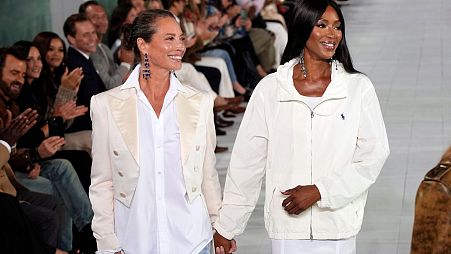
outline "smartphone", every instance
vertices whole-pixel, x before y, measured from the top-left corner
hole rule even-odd
[[[64,122],[62,117],[50,117],[47,119],[49,130],[49,137],[53,136],[57,136],[64,137]]]
[[[245,9],[241,9],[240,14],[240,16],[242,20],[246,20],[248,18],[247,11]]]

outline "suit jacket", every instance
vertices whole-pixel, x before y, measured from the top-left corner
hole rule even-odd
[[[90,106],[90,101],[92,96],[96,94],[100,93],[106,90],[105,86],[102,80],[98,74],[91,61],[84,56],[78,51],[71,47],[69,47],[67,57],[67,64],[69,71],[82,66],[84,77],[81,82],[77,96],[77,105],[84,105],[88,107]],[[67,131],[68,132],[74,132],[84,130],[88,130],[92,129],[91,124],[90,115],[86,114],[75,118],[73,123]]]
[[[139,153],[137,99],[137,92],[135,88],[124,88],[126,84],[95,96],[91,99],[91,117],[93,121],[93,130],[92,137],[93,141],[92,152],[93,160],[91,176],[90,197],[94,213],[92,228],[98,244],[98,249],[114,249],[120,246],[114,231],[114,216],[113,199],[117,200],[129,207],[132,201],[138,181],[140,167],[139,162]],[[212,221],[214,221],[221,205],[221,190],[215,165],[214,149],[216,144],[212,111],[213,101],[211,97],[206,94],[184,85],[176,96],[175,100],[180,132],[181,154],[183,172],[188,200],[192,202],[195,198],[204,198]],[[139,65],[129,77],[137,81]],[[177,78],[173,77],[171,82],[178,82]]]
[[[126,67],[121,65],[117,65],[113,58],[113,54],[106,44],[101,43],[97,45],[97,51],[89,55],[94,65],[94,66],[105,85],[107,89],[111,89],[120,85],[123,83],[123,79],[130,70]]]

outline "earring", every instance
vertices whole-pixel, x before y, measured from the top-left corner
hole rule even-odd
[[[151,75],[150,72],[150,66],[148,58],[148,54],[146,52],[144,55],[144,68],[142,70],[142,77],[147,80],[149,79]]]
[[[304,63],[304,50],[302,50],[300,56],[300,64],[301,70],[303,74],[303,77],[306,78],[307,78],[307,70]]]

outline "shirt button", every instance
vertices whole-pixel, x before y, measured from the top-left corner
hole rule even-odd
[[[159,175],[161,175],[161,172],[159,171],[156,173]]]
[[[115,150],[113,150],[113,154],[116,156],[118,156],[118,152]]]
[[[194,166],[194,171],[197,171],[198,169],[198,167],[196,166]]]
[[[197,187],[192,187],[192,192],[196,192],[197,191]]]
[[[200,147],[198,144],[196,147],[196,151],[199,151]]]
[[[123,177],[123,174],[120,170],[118,173],[119,176]]]
[[[123,199],[124,198],[126,197],[126,194],[121,192],[120,195]]]

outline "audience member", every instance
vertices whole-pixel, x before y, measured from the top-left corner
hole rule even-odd
[[[46,84],[46,95],[41,96],[47,96],[52,100],[54,104],[61,104],[70,101],[75,100],[79,87],[80,83],[84,76],[82,68],[75,68],[69,73],[66,62],[66,47],[64,41],[54,32],[45,31],[37,34],[34,38],[32,42],[39,50],[43,67],[42,66],[41,78],[45,80]]]
[[[138,10],[130,3],[123,3],[114,8],[111,15],[110,29],[109,30],[107,43],[113,53],[117,51],[121,45],[121,41],[122,27],[125,24],[132,24],[134,20],[138,14]]]
[[[72,249],[72,225],[71,218],[73,218],[77,227],[80,232],[89,232],[92,218],[92,210],[87,195],[86,195],[75,171],[69,161],[61,159],[44,160],[56,152],[64,143],[64,138],[56,137],[51,137],[46,139],[35,149],[16,149],[12,154],[10,162],[13,169],[17,172],[17,178],[21,184],[33,191],[41,192],[54,195],[62,199],[71,217],[66,216],[61,222],[59,231],[60,235],[58,246],[60,249],[68,251]],[[0,116],[3,123],[8,122],[9,118],[18,116],[19,109],[17,104],[14,99],[17,98],[24,83],[24,77],[26,77],[26,60],[20,52],[18,47],[14,47],[7,50],[2,50],[0,56]],[[90,238],[86,238],[87,243]]]
[[[113,54],[107,45],[102,43],[103,36],[106,34],[108,27],[108,19],[107,14],[103,6],[96,1],[88,1],[79,6],[79,13],[84,14],[88,17],[95,26],[98,39],[98,42],[96,51],[90,55],[90,57],[98,73],[108,90],[122,84],[128,76],[132,63],[133,65],[134,57],[132,50],[126,50],[122,47],[119,48],[117,56],[121,63],[118,65],[114,62]]]

